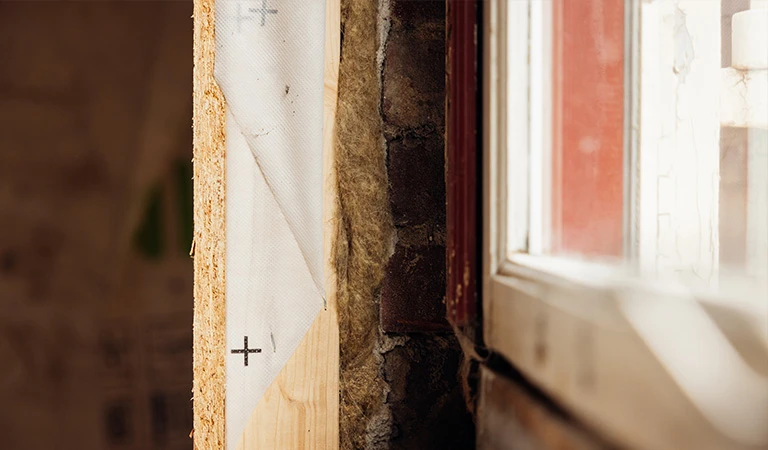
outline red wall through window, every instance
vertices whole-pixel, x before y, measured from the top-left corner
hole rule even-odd
[[[604,256],[621,256],[623,252],[624,130],[624,2],[615,0],[556,0],[553,5],[553,85],[553,169],[552,252]]]

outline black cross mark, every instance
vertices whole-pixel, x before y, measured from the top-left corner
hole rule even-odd
[[[231,352],[233,354],[243,354],[244,358],[244,366],[248,366],[249,353],[261,353],[262,349],[248,349],[248,336],[244,336],[244,349],[232,349]]]
[[[267,4],[267,0],[262,0],[262,4],[261,8],[256,9],[252,8],[249,9],[250,12],[261,13],[261,26],[263,27],[266,22],[266,14],[277,14],[279,10],[275,9],[268,9]]]

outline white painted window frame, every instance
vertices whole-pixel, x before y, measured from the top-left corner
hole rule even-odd
[[[485,345],[515,366],[523,374],[590,427],[617,444],[631,448],[662,450],[695,449],[700,450],[755,449],[768,447],[768,379],[754,370],[754,363],[768,347],[768,316],[762,296],[739,281],[740,295],[726,297],[642,280],[628,268],[525,254],[528,249],[542,244],[529,236],[529,212],[536,213],[534,201],[544,195],[546,186],[529,188],[531,169],[542,166],[528,150],[546,140],[547,123],[531,123],[532,111],[542,107],[529,101],[540,91],[545,99],[546,77],[532,78],[528,51],[548,44],[531,38],[530,31],[546,0],[487,0],[483,2],[483,142],[484,170],[483,281],[483,325]],[[637,14],[637,1],[629,11]],[[750,344],[734,346],[734,341]]]

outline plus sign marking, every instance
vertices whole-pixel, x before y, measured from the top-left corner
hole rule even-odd
[[[250,349],[248,346],[248,336],[244,336],[244,349],[232,349],[231,352],[233,354],[243,354],[244,362],[244,366],[248,366],[249,354],[252,353],[261,353],[262,350],[258,348],[254,349]]]
[[[243,14],[243,8],[240,0],[236,4],[236,9],[233,18],[236,24],[236,30],[238,34],[242,31],[241,23],[251,21],[259,21],[261,27],[265,27],[268,15],[277,15],[278,11],[277,9],[272,9],[268,4],[268,0],[260,0],[261,5],[259,8],[247,8],[247,13]],[[259,1],[259,0],[247,0],[244,2],[252,4]]]
[[[279,10],[275,9],[269,9],[267,5],[267,0],[262,0],[262,4],[261,8],[250,8],[249,11],[254,13],[261,14],[261,26],[265,26],[267,14],[277,14]]]

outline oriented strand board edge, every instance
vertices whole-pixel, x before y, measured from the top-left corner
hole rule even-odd
[[[194,256],[194,363],[193,372],[194,448],[202,450],[224,449],[225,444],[225,364],[225,159],[225,111],[224,98],[214,79],[214,58],[215,48],[214,25],[214,0],[194,0],[193,102],[194,150],[194,238],[192,252]]]
[[[324,227],[326,310],[321,311],[297,349],[268,389],[251,415],[238,445],[237,450],[274,449],[279,450],[314,449],[332,450],[339,448],[339,327],[337,319],[336,296],[337,279],[330,259],[337,219],[336,204],[336,177],[333,169],[334,157],[334,127],[336,118],[337,88],[340,46],[340,0],[327,0],[326,31],[323,151],[324,179]]]

